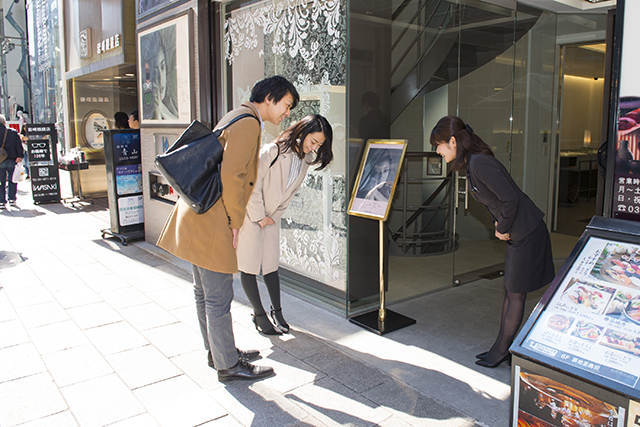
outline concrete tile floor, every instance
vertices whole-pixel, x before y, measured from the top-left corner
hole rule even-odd
[[[143,241],[123,247],[117,241],[100,239],[100,229],[110,227],[106,202],[84,207],[55,204],[34,206],[30,201],[27,182],[19,185],[18,206],[0,214],[0,426],[270,426],[508,426],[511,369],[504,364],[493,370],[475,366],[473,355],[489,347],[497,330],[502,299],[502,279],[480,281],[393,305],[393,310],[416,319],[417,324],[381,337],[350,324],[343,316],[305,302],[289,294],[283,294],[283,305],[293,333],[277,337],[260,336],[252,327],[249,308],[238,280],[234,282],[236,296],[232,309],[237,346],[260,349],[262,357],[256,363],[273,366],[278,374],[262,381],[221,384],[207,364],[191,299],[190,266]],[[542,294],[541,290],[528,299],[530,311]]]

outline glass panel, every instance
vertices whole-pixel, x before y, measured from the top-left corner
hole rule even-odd
[[[333,146],[334,160],[329,167],[320,172],[310,169],[302,186],[282,218],[281,227],[281,274],[285,282],[288,277],[314,292],[325,294],[335,304],[344,305],[346,286],[346,132],[346,23],[345,14],[346,0],[323,0],[311,2],[284,0],[255,1],[247,7],[246,1],[231,1],[223,6],[223,47],[226,65],[224,72],[227,109],[235,108],[249,99],[251,89],[256,82],[268,76],[281,75],[294,83],[301,97],[301,102],[292,112],[290,118],[277,127],[267,122],[262,143],[272,141],[290,124],[311,113],[323,114],[332,125],[334,134]]]

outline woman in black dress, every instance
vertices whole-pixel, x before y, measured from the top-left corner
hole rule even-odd
[[[476,364],[493,368],[510,359],[509,348],[522,322],[527,293],[541,288],[549,283],[555,275],[549,235],[543,219],[544,214],[519,188],[510,176],[507,170],[494,156],[489,146],[467,125],[458,117],[447,116],[440,120],[431,132],[430,142],[447,163],[451,163],[454,171],[466,169],[469,188],[475,199],[487,208],[493,219],[496,237],[506,242],[505,269],[505,295],[503,304],[501,326],[496,340],[489,351],[478,354]]]

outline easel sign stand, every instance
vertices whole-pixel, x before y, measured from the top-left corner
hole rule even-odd
[[[385,277],[384,270],[385,250],[385,240],[386,236],[384,224],[388,216],[392,199],[399,176],[399,172],[406,150],[407,140],[368,140],[366,146],[348,209],[348,214],[379,220],[379,259],[380,305],[379,309],[350,318],[349,321],[374,333],[381,335],[415,324],[415,320],[385,308]]]

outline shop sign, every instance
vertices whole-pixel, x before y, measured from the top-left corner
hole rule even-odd
[[[112,50],[121,47],[121,34],[115,34],[115,35],[101,41],[96,44],[96,53],[101,54]]]
[[[91,52],[90,48],[91,44],[91,36],[90,27],[80,32],[79,37],[80,58],[84,59],[91,56]]]

